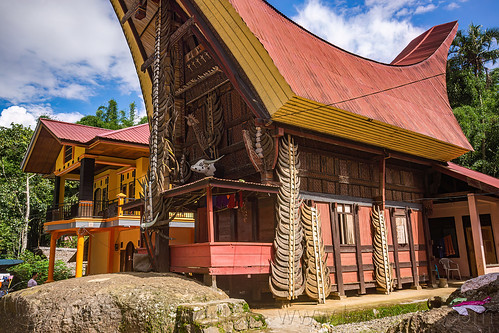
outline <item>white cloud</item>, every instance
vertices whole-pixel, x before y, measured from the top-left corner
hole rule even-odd
[[[82,114],[78,112],[62,113],[55,113],[49,104],[31,104],[27,105],[17,105],[11,106],[3,110],[0,115],[0,126],[6,127],[10,127],[12,123],[19,124],[34,129],[36,125],[37,119],[41,116],[47,116],[52,119],[68,122],[75,122],[82,118]]]
[[[333,4],[320,0],[306,0],[304,5],[297,8],[298,14],[292,19],[309,30],[336,45],[356,54],[383,62],[391,62],[402,49],[414,38],[426,30],[413,24],[409,21],[419,8],[419,12],[433,10],[437,8],[430,0],[365,0],[364,6],[360,7],[349,8],[345,5]]]
[[[74,0],[56,1],[24,0],[22,1],[0,1],[0,74],[0,99],[5,99],[14,104],[40,102],[55,97],[84,100],[96,93],[100,87],[100,82],[114,80],[125,91],[139,91],[139,83],[124,36],[109,1],[95,0]]]
[[[414,14],[421,14],[435,10],[437,7],[436,5],[429,3],[431,4],[429,4],[425,6],[419,6],[415,9]]]
[[[458,3],[454,2],[453,2],[449,4],[445,7],[448,10],[453,10],[461,7],[460,6]]]

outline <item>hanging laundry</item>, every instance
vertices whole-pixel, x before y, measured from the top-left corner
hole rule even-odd
[[[460,315],[464,315],[467,316],[468,314],[468,310],[471,310],[477,313],[481,313],[485,312],[486,308],[480,305],[465,305],[463,306],[456,306],[452,308],[457,311]]]
[[[491,298],[492,297],[486,297],[486,298],[480,301],[465,301],[455,305],[455,307],[457,307],[469,305],[483,305],[490,302]]]
[[[453,243],[451,235],[447,235],[443,238],[444,242],[445,254],[447,257],[450,256],[455,255],[456,253],[453,246]]]

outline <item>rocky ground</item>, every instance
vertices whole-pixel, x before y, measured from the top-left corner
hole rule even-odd
[[[462,290],[468,281],[450,295],[446,302],[442,307],[423,312],[413,314],[396,325],[389,328],[387,332],[391,333],[402,332],[440,332],[445,333],[470,332],[499,332],[499,276],[491,282],[479,288],[463,291]],[[479,314],[468,309],[469,316],[460,315],[448,305],[452,300],[459,297],[468,299],[466,301],[479,301],[491,296],[491,301],[483,305],[486,309],[485,313]]]
[[[182,331],[219,331],[215,326],[219,324],[210,319],[220,319],[221,325],[231,330],[254,327],[263,328],[265,324],[261,316],[248,313],[249,308],[244,301],[230,300],[225,293],[205,286],[192,280],[171,274],[145,273],[120,273],[85,277],[51,283],[11,293],[0,299],[0,332],[124,332],[172,332],[176,327]],[[205,307],[196,305],[191,308],[191,303],[210,304]],[[177,322],[180,316],[182,323]]]

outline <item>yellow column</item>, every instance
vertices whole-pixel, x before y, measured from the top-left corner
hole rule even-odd
[[[124,199],[126,198],[126,195],[122,193],[120,193],[117,195],[118,199],[118,216],[123,216],[123,209],[122,207],[124,203]]]
[[[56,250],[56,242],[58,238],[58,234],[56,232],[52,232],[51,234],[50,251],[49,259],[48,276],[46,283],[54,282],[54,277],[53,279],[54,273],[55,256]]]
[[[83,259],[84,251],[84,236],[78,233],[77,243],[76,264],[76,268],[75,277],[78,278],[78,277],[82,277]]]

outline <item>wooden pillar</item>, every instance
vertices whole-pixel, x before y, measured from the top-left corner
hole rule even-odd
[[[107,273],[113,273],[114,269],[114,259],[115,243],[114,245],[115,239],[115,232],[114,228],[109,229],[108,248],[108,258]]]
[[[80,201],[93,201],[93,188],[94,174],[95,160],[90,158],[84,158],[81,160],[80,173],[79,198]]]
[[[55,176],[54,183],[53,202],[53,208],[58,207],[58,205],[60,201],[60,196],[61,182],[61,177],[59,176]],[[62,197],[64,197],[64,194],[62,194]],[[64,180],[62,181],[63,183],[64,181]]]
[[[417,289],[420,289],[419,282],[419,276],[417,267],[417,263],[415,249],[415,244],[413,236],[412,222],[411,217],[411,210],[407,208],[405,211],[406,213],[406,218],[408,234],[409,244],[410,255],[412,271],[413,279],[413,287]]]
[[[359,209],[359,205],[357,204],[353,206],[354,216],[354,225],[356,252],[357,268],[358,272],[358,276],[360,287],[360,294],[365,294],[366,292],[365,282],[364,275],[364,271],[362,253],[362,247],[360,233],[360,228],[359,215],[358,213]]]
[[[337,293],[340,298],[345,296],[345,292],[342,272],[343,274],[341,259],[341,254],[340,241],[339,228],[337,218],[337,210],[336,203],[332,203],[330,206],[330,218],[332,229],[332,236],[334,257],[335,277],[336,282],[337,286]]]
[[[237,224],[238,224],[237,211],[236,209],[229,209],[230,215],[230,229],[231,241],[238,241],[238,237]]]
[[[49,262],[48,273],[48,277],[45,283],[49,283],[54,281],[54,268],[55,262],[56,246],[56,242],[59,236],[57,232],[52,232],[51,234],[50,249]]]
[[[77,278],[82,277],[83,266],[84,248],[84,237],[81,233],[77,233],[77,242],[76,263],[76,268],[75,277]]]
[[[471,224],[472,235],[474,248],[477,271],[478,276],[485,274],[485,269],[486,265],[482,234],[481,231],[481,227],[476,197],[472,192],[468,196],[468,202]]]
[[[427,266],[430,282],[432,287],[436,287],[436,278],[433,274],[432,272],[433,268],[433,254],[431,236],[429,226],[428,216],[428,212],[427,209],[423,208],[422,214],[423,222],[423,227],[425,242],[426,250]],[[462,221],[461,224],[462,226]]]
[[[257,242],[259,238],[259,211],[258,200],[256,197],[255,199],[251,201],[252,213],[252,241]]]
[[[214,234],[214,218],[213,203],[212,190],[211,186],[208,186],[206,190],[206,194],[207,214],[207,222],[208,238],[208,242],[212,243],[215,239]]]
[[[397,232],[394,213],[395,209],[391,207],[389,217],[390,215],[390,223],[392,236],[393,252],[394,257],[395,269],[397,281],[397,289],[402,289],[402,282],[400,270],[399,254],[398,249],[398,241]]]
[[[380,159],[379,166],[380,177],[379,182],[379,186],[380,194],[379,192],[380,208],[382,210],[384,210],[385,206],[386,194],[386,186],[385,182],[386,178],[386,162],[385,164],[386,159],[383,157]]]

